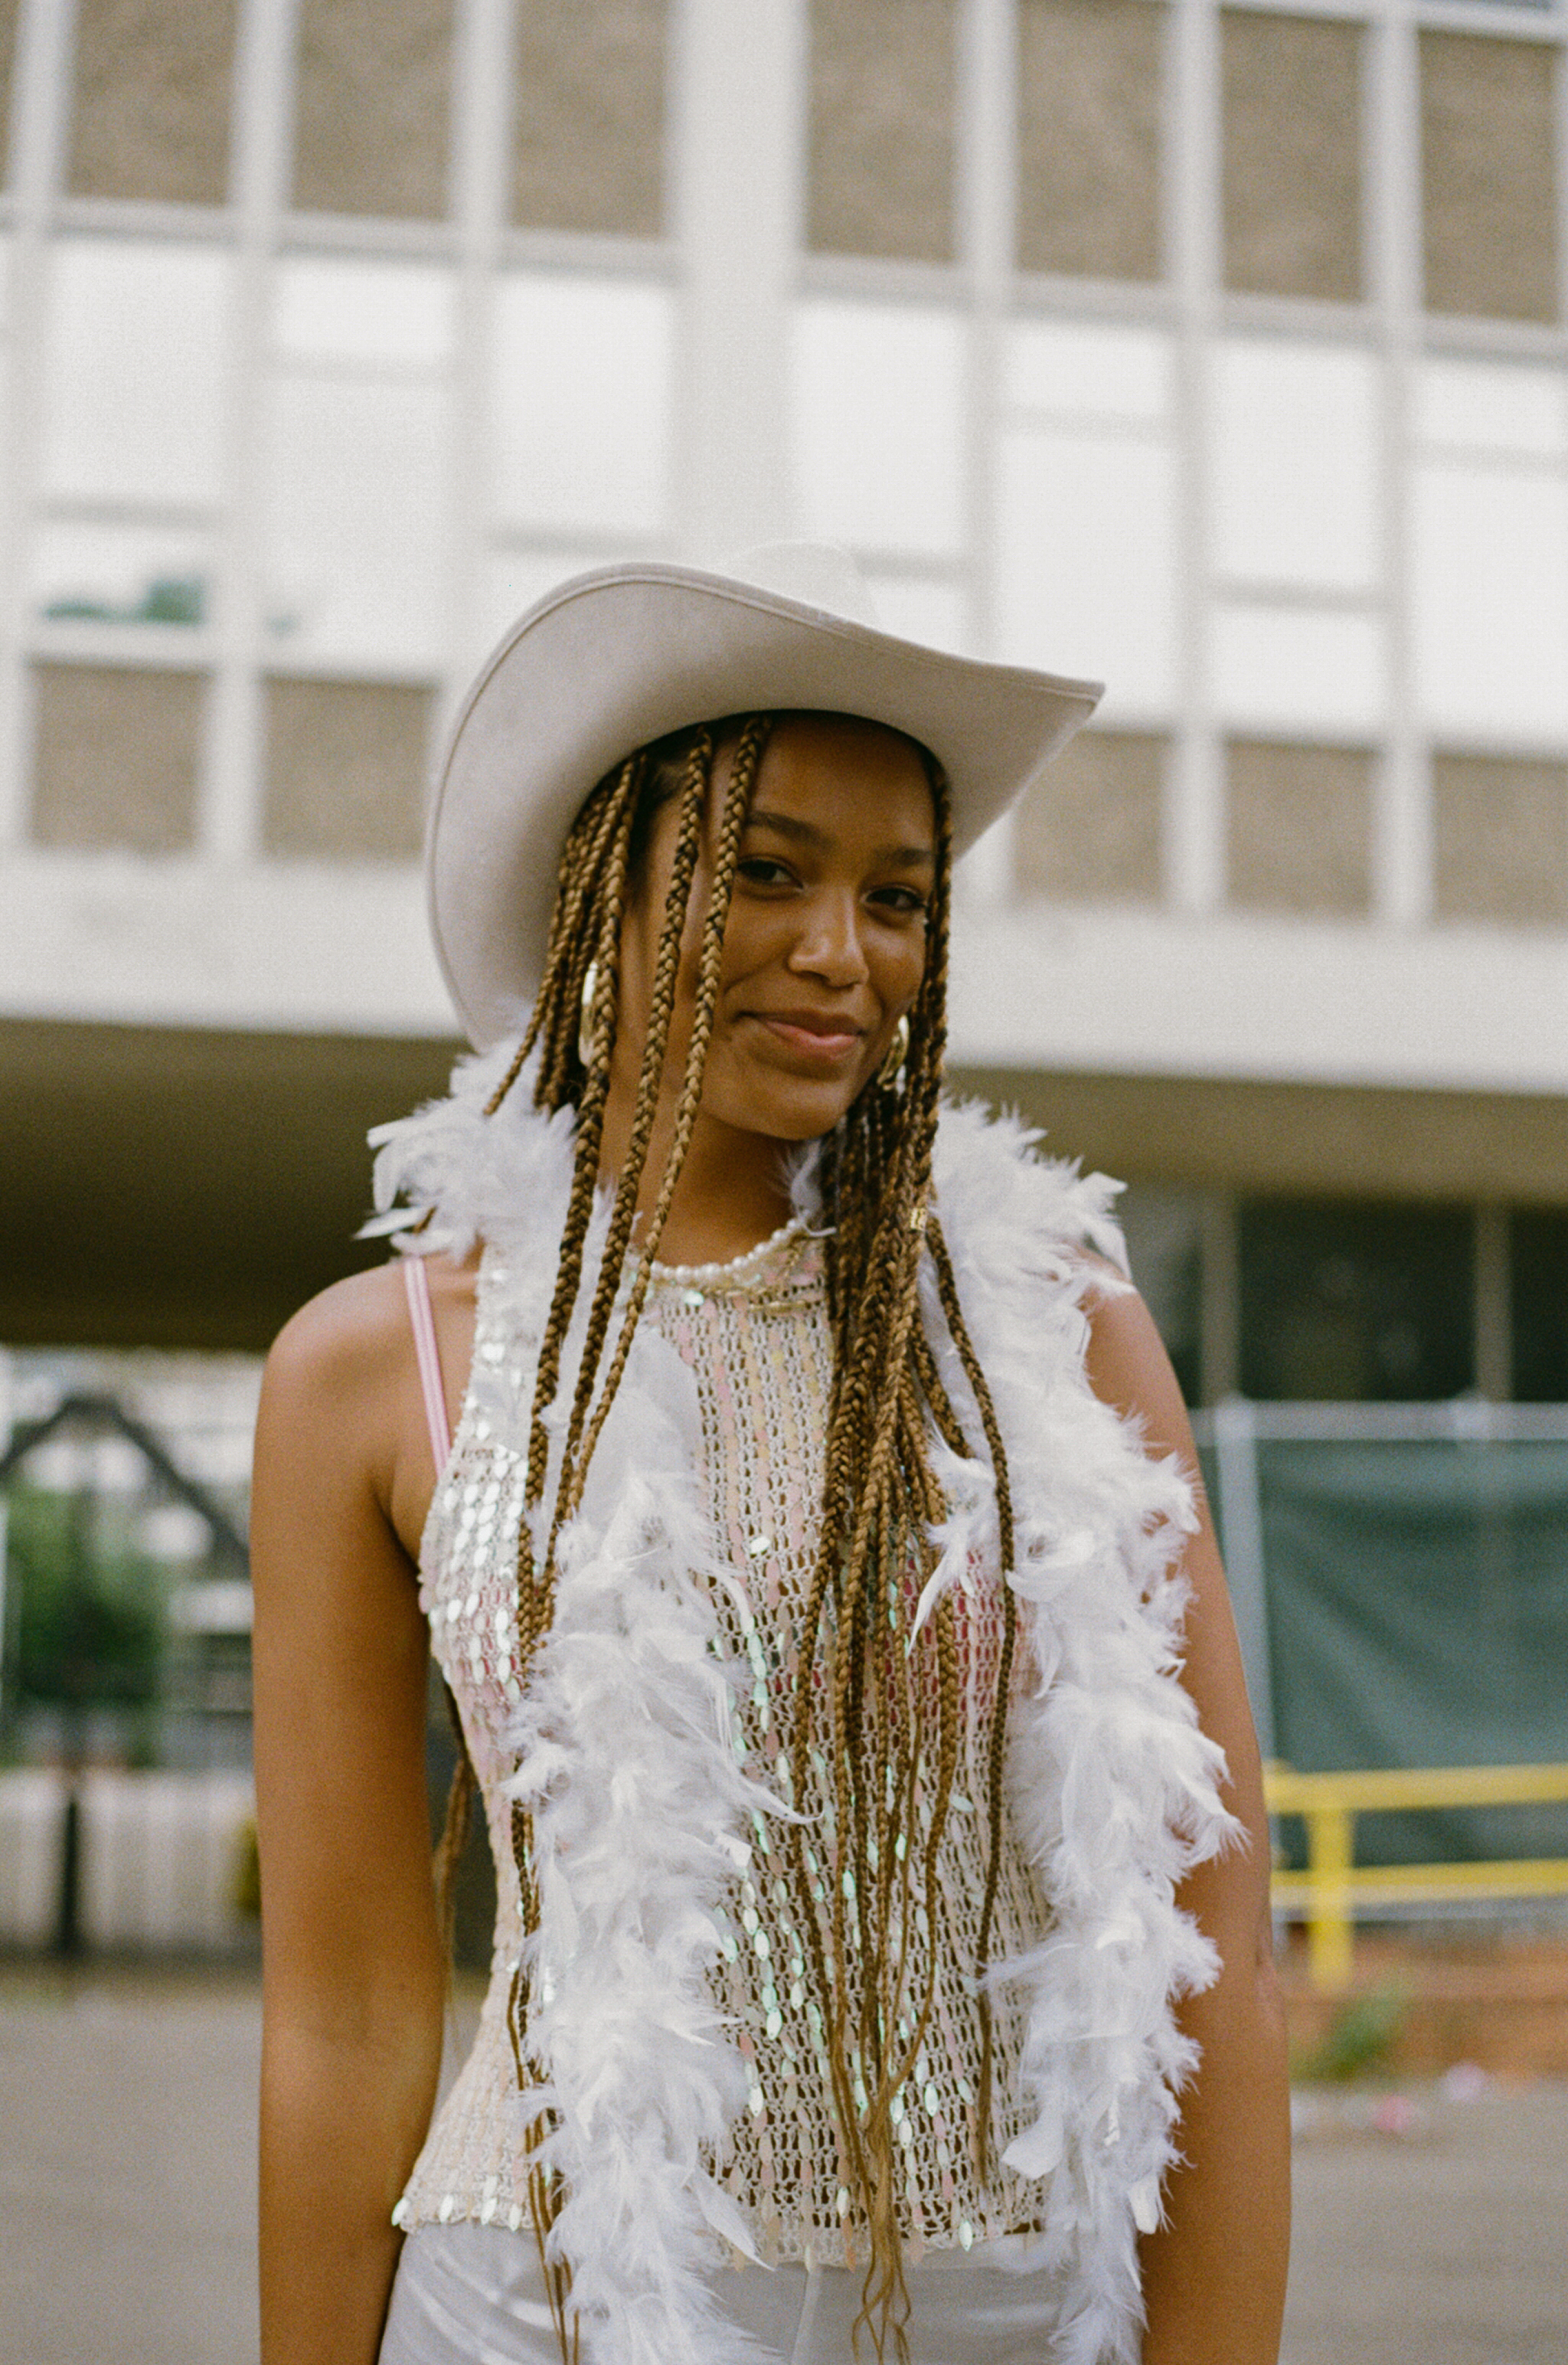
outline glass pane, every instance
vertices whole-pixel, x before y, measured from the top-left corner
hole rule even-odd
[[[30,668],[35,718],[32,837],[40,846],[80,848],[121,848],[150,856],[181,851],[194,840],[204,678],[196,673],[40,663]]]
[[[1225,284],[1238,290],[1352,302],[1361,297],[1361,27],[1227,8],[1221,15]]]
[[[1231,903],[1247,908],[1351,916],[1365,913],[1370,906],[1373,768],[1372,755],[1366,750],[1234,740],[1227,747],[1227,891]]]
[[[420,685],[274,678],[266,689],[263,842],[269,854],[288,857],[340,861],[369,860],[417,861],[421,843],[431,692]]]
[[[1386,642],[1382,617],[1238,601],[1217,604],[1210,618],[1211,692],[1217,712],[1229,723],[1265,729],[1297,730],[1315,737],[1328,730],[1367,734],[1383,729],[1387,711]]]
[[[1200,1401],[1200,1326],[1203,1216],[1202,1202],[1195,1192],[1168,1186],[1134,1182],[1117,1203],[1133,1278],[1154,1319],[1189,1405]]]
[[[1520,1402],[1568,1403],[1568,1213],[1556,1209],[1515,1209],[1509,1217],[1511,1329],[1513,1351],[1513,1396]]]
[[[1175,496],[1171,456],[1164,444],[1120,436],[1018,432],[1001,438],[997,596],[1000,656],[1008,661],[1108,680],[1105,717],[1166,712],[1173,701],[1175,678]]]
[[[663,230],[666,149],[665,89],[668,0],[519,0],[515,20],[513,219],[522,226],[655,238]]]
[[[88,522],[61,522],[41,529],[34,541],[30,576],[32,601],[37,612],[47,620],[191,627],[209,622],[210,544],[206,534],[129,528]]]
[[[1407,1401],[1443,1399],[1473,1385],[1473,1221],[1469,1209],[1437,1209],[1348,1203],[1258,1200],[1243,1202],[1238,1209],[1242,1392],[1260,1399]]]
[[[1160,194],[1166,9],[1144,0],[1019,0],[1018,263],[1025,270],[1151,282],[1161,275]]]
[[[812,0],[810,10],[810,135],[807,244],[812,251],[946,263],[954,253],[953,207],[956,0]]]
[[[1214,358],[1211,463],[1214,469],[1215,558],[1224,574],[1246,582],[1354,590],[1372,586],[1379,564],[1377,365],[1359,353],[1282,341],[1228,340],[1219,344]]]
[[[75,68],[69,179],[72,193],[107,198],[221,205],[228,195],[230,95],[233,78],[234,0],[207,0],[198,7],[185,0],[77,0]]]
[[[0,0],[0,180],[8,181],[10,174],[10,131],[17,28],[20,0]]]
[[[1453,314],[1554,321],[1559,316],[1554,153],[1556,43],[1506,40],[1423,29],[1419,37],[1426,301],[1428,310]]]
[[[297,37],[294,205],[305,209],[361,215],[436,219],[446,212],[452,69],[453,0],[301,0]]]
[[[1568,451],[1568,379],[1560,369],[1453,359],[1419,362],[1413,376],[1415,433],[1428,443],[1458,447],[1479,454],[1506,451],[1557,457]]]
[[[1415,471],[1410,572],[1417,694],[1423,719],[1439,731],[1502,735],[1506,742],[1540,735],[1556,739],[1568,732],[1568,487],[1556,473],[1432,463]]]
[[[1162,791],[1167,741],[1158,734],[1091,730],[1080,733],[1045,770],[1018,808],[1014,842],[1017,882],[1022,892],[1058,901],[1151,902],[1159,899],[1161,883]]]
[[[1434,902],[1438,918],[1518,926],[1568,926],[1568,768],[1566,764],[1440,753],[1433,760]]]
[[[444,530],[448,496],[448,409],[443,390],[433,387],[283,377],[273,387],[265,465],[265,598],[269,626],[278,640],[314,656],[419,666],[440,662],[447,626]]]
[[[654,531],[663,522],[666,510],[670,442],[672,316],[670,297],[661,288],[632,283],[516,273],[501,279],[497,291],[496,362],[493,395],[499,510],[508,522],[617,531]]]
[[[222,410],[229,313],[230,266],[226,256],[209,250],[164,242],[62,241],[52,249],[44,357],[43,479],[48,493],[81,498],[204,503],[217,500],[220,483]]]
[[[792,444],[802,529],[808,536],[872,550],[956,553],[962,542],[964,329],[951,313],[911,306],[864,305],[826,300],[801,305],[794,322]]]
[[[281,353],[294,357],[436,366],[447,359],[454,342],[455,288],[452,272],[440,267],[363,260],[312,257],[285,261],[276,267],[274,289],[274,341]]]
[[[1127,326],[1040,320],[1020,322],[1008,331],[1004,354],[1003,399],[1013,407],[1051,414],[1162,420],[1170,410],[1173,378],[1172,342],[1159,331]]]

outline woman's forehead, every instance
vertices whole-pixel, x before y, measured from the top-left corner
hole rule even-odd
[[[835,713],[790,712],[777,718],[759,768],[758,792],[782,790],[815,799],[843,797],[859,805],[870,798],[904,802],[929,817],[932,804],[930,770],[923,749],[904,734],[870,719]]]

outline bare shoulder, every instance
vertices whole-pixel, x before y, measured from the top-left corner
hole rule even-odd
[[[302,1306],[279,1333],[266,1362],[257,1434],[257,1483],[277,1476],[289,1485],[307,1476],[317,1486],[374,1501],[410,1553],[416,1551],[434,1478],[403,1272],[395,1260],[335,1283]],[[476,1259],[461,1263],[432,1256],[424,1261],[442,1361],[453,1392],[453,1428],[471,1351]]]
[[[408,1320],[405,1289],[397,1264],[391,1261],[335,1282],[298,1309],[279,1333],[267,1357],[266,1384],[271,1389],[308,1394],[352,1385],[386,1362]]]

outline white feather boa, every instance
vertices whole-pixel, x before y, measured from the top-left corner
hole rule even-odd
[[[1031,2122],[1007,2153],[1017,2172],[1040,2180],[1035,2263],[1050,2268],[1062,2296],[1055,2349],[1061,2365],[1137,2365],[1142,2325],[1135,2235],[1157,2223],[1181,2087],[1195,2062],[1171,2006],[1216,1975],[1213,1949],[1173,1903],[1174,1882],[1235,1829],[1217,1795],[1224,1765],[1176,1678],[1183,1596],[1179,1557],[1194,1518],[1187,1482],[1092,1396],[1084,1374],[1086,1242],[1120,1260],[1108,1182],[1038,1159],[1021,1126],[951,1108],[938,1134],[935,1192],[965,1312],[1006,1440],[1016,1526],[1020,1624],[1036,1679],[1013,1718],[1009,1788],[1014,1820],[1053,1913],[1038,1946],[990,1976],[1022,1987],[1028,2014],[1023,2075]],[[591,2365],[736,2365],[761,2353],[722,2316],[712,2277],[725,2240],[751,2251],[747,2227],[709,2171],[745,2094],[742,2063],[708,1989],[719,1943],[711,1911],[745,1866],[750,1814],[782,1811],[737,1761],[731,1737],[732,1668],[722,1658],[712,1587],[734,1582],[716,1552],[696,1485],[696,1394],[680,1359],[644,1324],[597,1452],[581,1510],[560,1541],[554,1621],[515,1719],[513,1793],[532,1813],[542,1921],[531,1945],[531,2042],[543,2082],[519,2108],[554,2115],[544,2150],[569,2195],[554,2229]],[[420,1252],[490,1244],[515,1354],[473,1377],[476,1409],[515,1451],[525,1452],[533,1362],[548,1309],[571,1169],[570,1115],[533,1112],[526,1076],[493,1120],[481,1113],[504,1064],[498,1054],[459,1063],[452,1098],[377,1132],[375,1229]],[[950,1507],[926,1603],[998,1557],[996,1506],[990,1467],[932,1446]],[[931,1286],[927,1325],[969,1436],[981,1433]],[[581,1344],[581,1306],[556,1403],[568,1403]],[[797,1205],[815,1213],[810,1155],[795,1176]],[[591,1277],[604,1237],[601,1206],[585,1265]],[[433,1218],[416,1237],[409,1209]]]

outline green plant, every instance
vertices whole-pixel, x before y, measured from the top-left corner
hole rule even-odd
[[[16,1661],[7,1670],[7,1682],[20,1700],[72,1709],[105,1705],[147,1707],[157,1696],[166,1634],[165,1581],[159,1566],[133,1543],[126,1521],[88,1497],[14,1485],[8,1489],[7,1578],[20,1597],[15,1631]]]
[[[1298,2063],[1296,2074],[1307,2083],[1346,2082],[1386,2064],[1408,2017],[1410,1995],[1404,1984],[1394,1981],[1350,2000],[1335,2014],[1324,2034]]]

